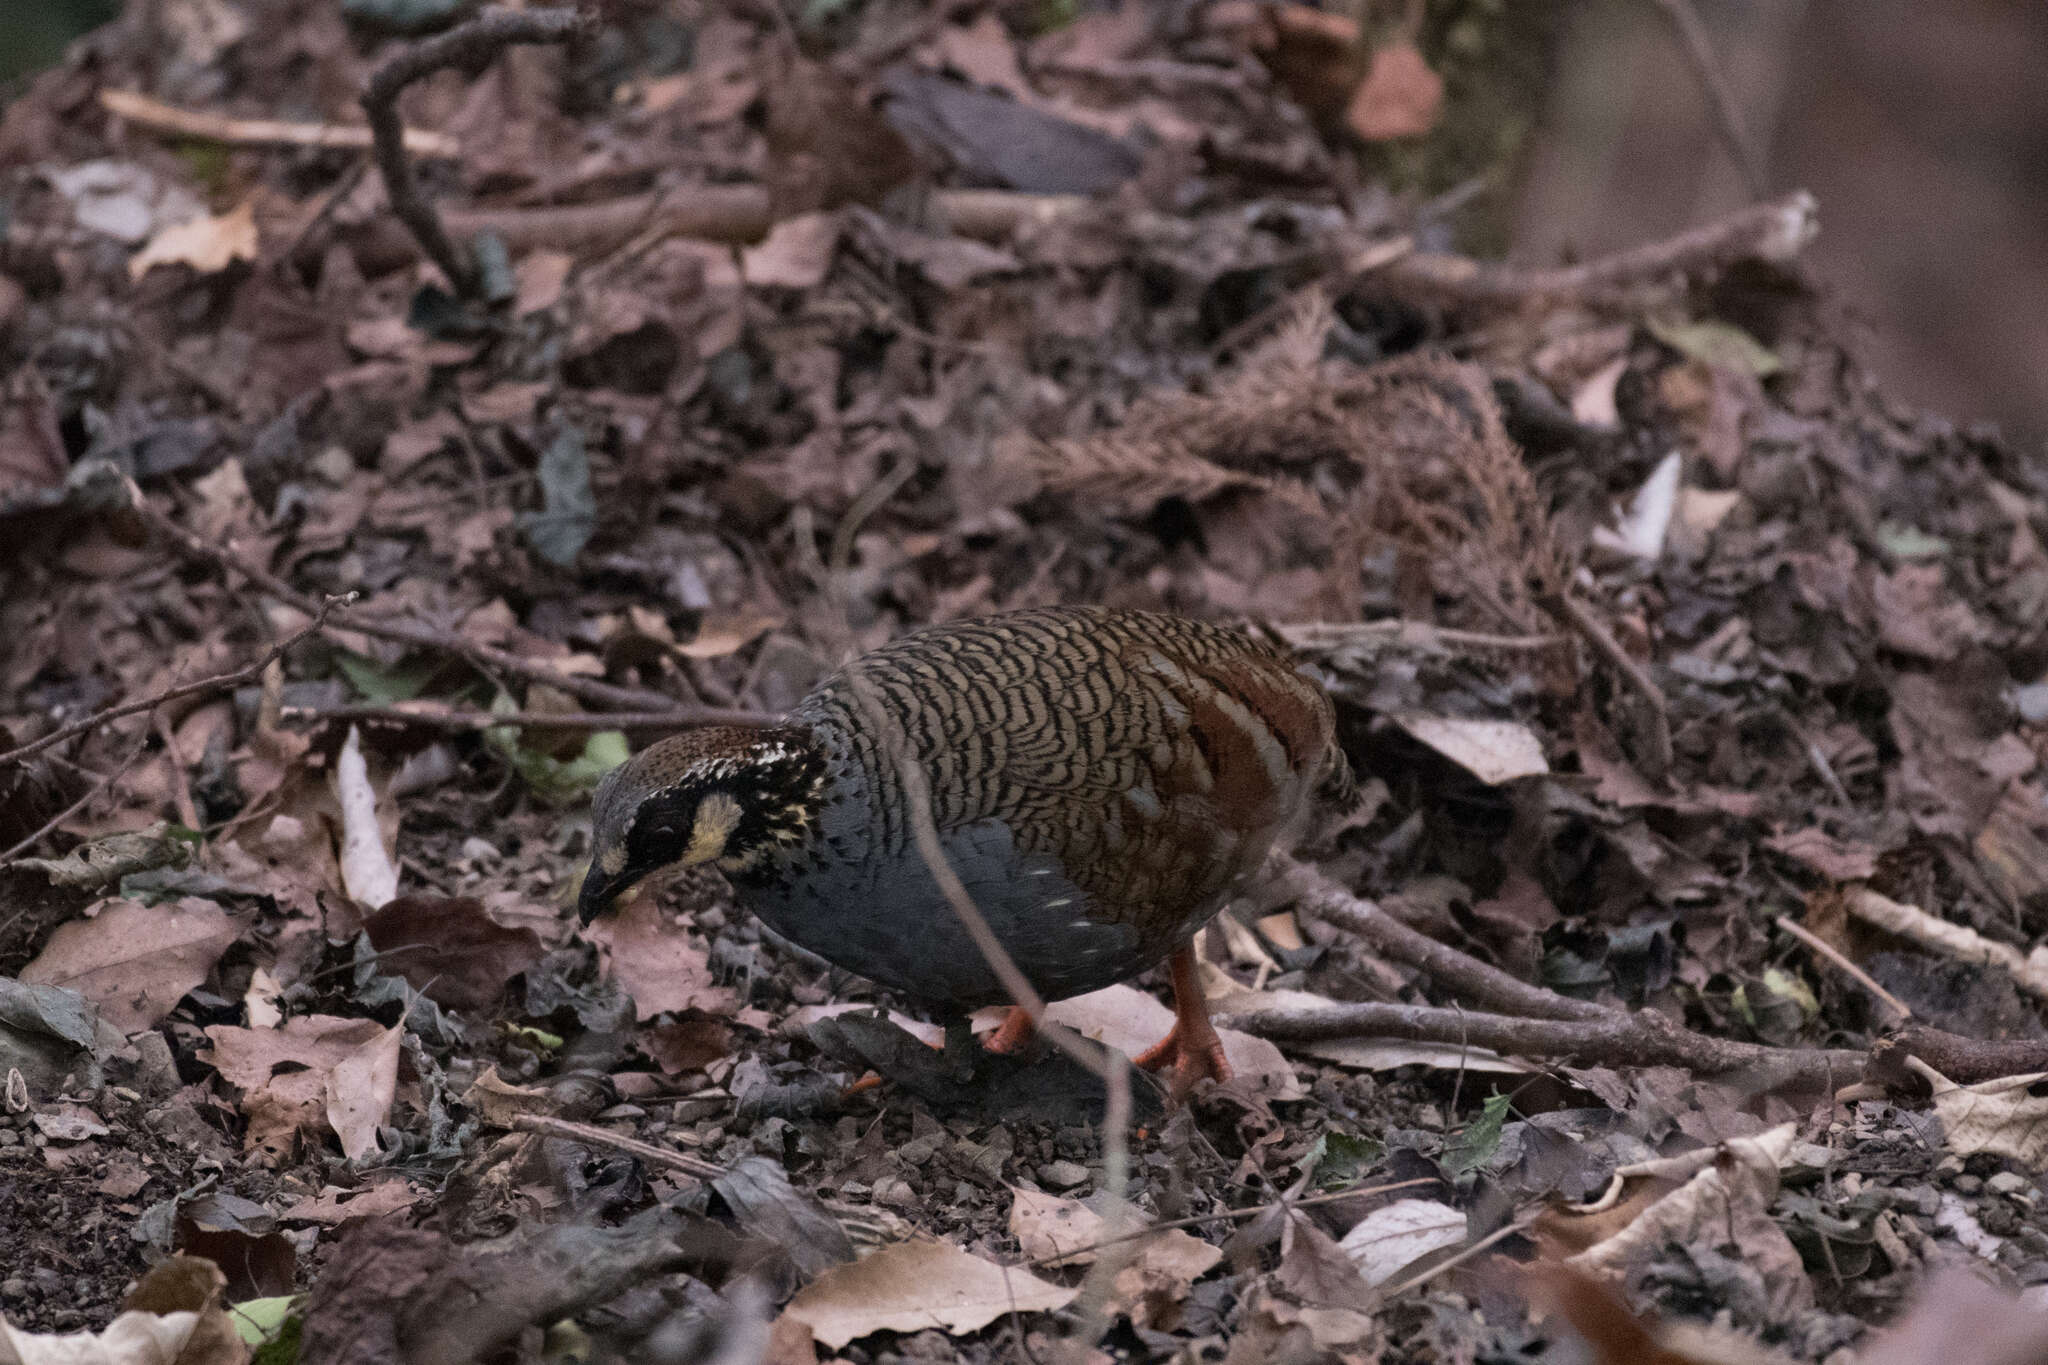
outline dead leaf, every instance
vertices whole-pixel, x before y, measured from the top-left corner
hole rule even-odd
[[[913,1332],[934,1328],[956,1334],[976,1331],[1010,1312],[1055,1312],[1071,1303],[1079,1291],[1049,1283],[1020,1268],[1002,1266],[940,1241],[916,1240],[885,1247],[856,1262],[833,1268],[804,1289],[788,1304],[784,1316],[809,1326],[816,1340],[832,1351],[875,1331]]]
[[[1875,872],[1877,850],[1865,844],[1838,841],[1818,827],[1808,827],[1775,835],[1766,840],[1766,846],[1799,862],[1828,879],[1839,882],[1861,881],[1870,878]]]
[[[1511,721],[1469,719],[1405,713],[1389,713],[1389,718],[1415,739],[1453,761],[1490,786],[1516,779],[1550,772],[1537,736],[1525,726]]]
[[[506,927],[490,917],[481,899],[410,894],[389,901],[366,919],[363,926],[378,954],[388,954],[385,969],[400,976],[436,1003],[455,1010],[482,1010],[497,1001],[508,981],[540,960],[544,948],[533,929]]]
[[[379,1151],[377,1130],[387,1117],[395,1093],[403,1030],[396,1026],[377,1034],[337,1061],[326,1078],[325,1099],[327,1120],[340,1141],[345,1156],[353,1160]]]
[[[253,261],[259,257],[259,238],[252,197],[221,216],[204,215],[160,229],[127,264],[131,280],[140,280],[153,266],[186,264],[202,275],[217,273],[238,260]]]
[[[844,224],[837,212],[820,212],[799,215],[777,223],[762,242],[741,252],[742,272],[747,284],[795,289],[815,288],[827,277]]]
[[[713,1014],[730,1015],[739,1003],[731,991],[713,982],[706,952],[681,925],[670,921],[652,896],[644,893],[631,899],[615,914],[582,928],[582,937],[607,948],[611,972],[634,1001],[637,1018],[643,1020],[664,1012],[697,1009]]]
[[[280,1220],[289,1223],[306,1223],[324,1226],[337,1226],[352,1219],[383,1216],[407,1210],[423,1198],[403,1177],[378,1181],[361,1190],[350,1191],[333,1186],[325,1187],[316,1198],[306,1199],[284,1211]]]
[[[396,898],[399,877],[396,864],[384,843],[378,816],[379,796],[370,780],[357,727],[352,725],[334,766],[332,789],[342,817],[342,843],[339,858],[342,881],[350,896],[372,910]]]
[[[1432,1253],[1462,1244],[1468,1238],[1469,1224],[1466,1214],[1437,1201],[1404,1198],[1378,1208],[1354,1225],[1338,1245],[1349,1256],[1368,1285],[1376,1287],[1393,1280],[1409,1267]]]
[[[1422,136],[1434,129],[1442,106],[1444,89],[1442,77],[1432,70],[1412,42],[1400,39],[1374,50],[1366,76],[1347,105],[1345,123],[1360,138],[1370,143]]]
[[[1919,1058],[1908,1055],[1906,1065],[1927,1080],[1932,1090],[1932,1102],[1952,1152],[1964,1158],[1981,1152],[2009,1157],[2039,1171],[2048,1167],[2048,1096],[2030,1093],[2048,1079],[2048,1073],[2000,1077],[1966,1086],[1954,1084]]]
[[[96,916],[60,925],[40,954],[20,972],[21,981],[73,989],[100,1008],[103,1019],[127,1034],[153,1027],[168,1016],[187,992],[204,983],[216,962],[237,937],[237,924],[214,901],[190,897],[152,906],[115,899],[101,903]]]
[[[1047,1018],[1133,1057],[1159,1041],[1174,1024],[1173,1012],[1151,996],[1128,985],[1121,984],[1049,1004]],[[1233,1073],[1233,1084],[1244,1083],[1274,1099],[1293,1099],[1305,1093],[1294,1070],[1272,1042],[1233,1029],[1219,1028],[1218,1032]]]
[[[311,1015],[290,1018],[280,1028],[259,1030],[218,1024],[205,1030],[212,1047],[199,1053],[199,1060],[215,1067],[226,1081],[242,1091],[241,1110],[249,1118],[245,1145],[277,1159],[290,1155],[301,1133],[319,1132],[329,1127],[331,1074],[346,1061],[352,1061],[348,1095],[335,1095],[335,1111],[354,1125],[358,1141],[371,1099],[368,1092],[382,1066],[376,1048],[391,1048],[387,1030],[373,1020]],[[396,1053],[390,1057],[391,1074],[395,1080]]]

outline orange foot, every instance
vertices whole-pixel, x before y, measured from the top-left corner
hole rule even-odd
[[[1036,1035],[1036,1027],[1029,1012],[1021,1006],[1013,1006],[996,1032],[989,1037],[983,1046],[988,1052],[1000,1055],[1016,1055],[1029,1047]]]
[[[1169,963],[1177,1016],[1174,1025],[1160,1042],[1133,1059],[1133,1064],[1148,1071],[1172,1067],[1168,1093],[1176,1101],[1185,1099],[1203,1078],[1227,1082],[1233,1073],[1210,1017],[1200,983],[1192,945],[1177,950]]]

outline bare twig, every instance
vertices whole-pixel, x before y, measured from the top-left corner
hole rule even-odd
[[[1402,1181],[1353,1187],[1310,1196],[1286,1197],[1245,1207],[1149,1223],[1141,1229],[1034,1258],[1022,1264],[1031,1269],[1075,1263],[1080,1257],[1114,1244],[1145,1238],[1164,1231],[1196,1227],[1206,1223],[1247,1220],[1280,1210],[1289,1210],[1396,1192],[1407,1189],[1441,1184],[1437,1177],[1421,1177]]]
[[[394,213],[403,221],[458,294],[466,298],[476,297],[481,283],[474,261],[449,235],[414,176],[406,150],[396,101],[403,90],[419,79],[447,67],[479,65],[509,44],[565,42],[586,24],[574,8],[511,10],[493,7],[449,31],[403,49],[378,67],[367,84],[360,100],[371,125],[375,155]]]
[[[1866,1054],[1851,1050],[1774,1047],[1717,1038],[1684,1029],[1654,1011],[1609,1011],[1594,1019],[1535,1018],[1405,1004],[1343,1003],[1310,1009],[1282,1008],[1253,1009],[1226,1014],[1231,1027],[1272,1039],[1304,1041],[1373,1036],[1420,1042],[1487,1047],[1508,1056],[1567,1058],[1586,1064],[1626,1067],[1673,1065],[1708,1075],[1748,1069],[1783,1070],[1790,1078],[1839,1080],[1862,1069]]]
[[[676,1170],[701,1179],[716,1179],[729,1174],[725,1168],[703,1159],[629,1138],[598,1127],[551,1116],[524,1114],[513,1117],[510,1126],[516,1130],[544,1136],[562,1138],[611,1149],[633,1156],[648,1164]]]
[[[135,91],[104,89],[98,93],[101,105],[114,115],[142,127],[178,136],[236,146],[289,146],[367,150],[372,144],[372,130],[365,126],[239,118],[180,108]],[[404,149],[416,155],[450,159],[460,154],[459,142],[444,134],[408,128],[403,132]]]
[[[1561,647],[1570,637],[1560,634],[1496,634],[1441,627],[1425,621],[1398,618],[1361,622],[1306,622],[1274,625],[1273,630],[1294,649],[1306,652],[1329,652],[1385,643],[1433,649],[1530,653]]]
[[[1550,605],[1621,675],[1649,711],[1646,750],[1642,757],[1652,779],[1661,780],[1670,770],[1674,758],[1668,704],[1661,689],[1642,666],[1616,640],[1606,626],[1583,602],[1567,592],[1558,595]]]
[[[662,711],[578,712],[553,713],[522,710],[502,713],[419,709],[402,704],[390,706],[284,707],[279,715],[283,722],[303,724],[358,723],[409,726],[448,733],[468,733],[504,727],[572,731],[612,730],[670,732],[701,725],[766,726],[784,722],[787,718],[776,712],[704,706],[681,706]]]
[[[495,671],[548,685],[590,704],[637,710],[678,709],[678,702],[662,693],[613,685],[599,680],[565,674],[543,663],[465,639],[423,623],[360,617],[351,617],[348,628],[364,635],[457,655],[486,671]],[[318,612],[317,603],[274,574],[227,546],[208,543],[150,505],[137,489],[130,494],[135,514],[189,557],[241,576],[261,591],[310,616]]]
[[[63,823],[84,808],[122,776],[138,759],[146,746],[148,737],[145,733],[128,755],[120,764],[100,777],[75,801],[52,817],[34,832],[4,851],[0,851],[0,863],[6,863],[26,853]]]
[[[1530,269],[1435,253],[1409,252],[1359,277],[1383,281],[1400,292],[1437,296],[1453,306],[1510,308],[1551,298],[1592,299],[1636,289],[1673,276],[1688,278],[1716,271],[1741,260],[1788,261],[1798,254],[1817,232],[1817,206],[1812,194],[1802,190],[1771,202],[1754,205],[1669,239],[1568,268]]]
[[[271,647],[259,661],[245,667],[161,690],[146,697],[114,705],[0,755],[0,765],[16,761],[125,716],[151,710],[182,698],[230,689],[259,678],[266,667],[298,642],[323,629],[330,611],[353,604],[354,593],[328,598],[323,602],[305,602],[310,622]]]
[[[1912,1017],[1912,1009],[1833,946],[1787,916],[1775,916],[1775,924],[1843,972],[1874,995],[1903,1021]]]
[[[1495,1006],[1529,1018],[1584,1021],[1607,1020],[1620,1013],[1591,1001],[1576,1000],[1529,984],[1400,923],[1375,904],[1355,896],[1334,881],[1282,854],[1269,857],[1260,878],[1301,898],[1301,911],[1356,934],[1381,953],[1425,971],[1437,983],[1470,1001]]]
[[[1703,21],[1689,0],[1651,0],[1672,29],[1699,86],[1720,137],[1743,179],[1750,196],[1761,199],[1768,191],[1768,182],[1761,156],[1751,142],[1736,111],[1736,100]]]

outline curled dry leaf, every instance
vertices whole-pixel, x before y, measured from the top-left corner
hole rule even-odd
[[[213,274],[225,269],[236,261],[254,261],[258,255],[258,235],[253,199],[247,199],[224,215],[204,215],[160,229],[128,263],[130,279],[139,280],[156,265],[188,265],[201,274]]]
[[[1490,786],[1516,779],[1550,772],[1538,737],[1527,727],[1516,722],[1396,713],[1388,717],[1415,739],[1461,766]]]
[[[1057,1311],[1072,1302],[1079,1292],[1039,1279],[1021,1268],[1001,1266],[943,1242],[920,1240],[887,1246],[857,1262],[832,1269],[801,1291],[788,1305],[784,1316],[809,1326],[817,1342],[835,1350],[860,1337],[879,1331],[913,1332],[934,1328],[951,1333],[973,1332],[1011,1312]]]
[[[61,924],[37,958],[20,971],[21,981],[73,989],[100,1008],[102,1018],[126,1034],[153,1027],[164,1019],[186,993],[204,982],[214,965],[238,935],[236,923],[215,902],[187,896],[175,902],[153,905],[124,900],[104,901],[95,917]]]
[[[334,794],[342,815],[342,843],[339,863],[344,886],[352,898],[374,910],[397,896],[398,869],[383,841],[377,814],[378,798],[370,780],[357,727],[352,726],[337,759],[333,777]]]
[[[1350,1229],[1339,1244],[1356,1265],[1367,1284],[1376,1287],[1394,1279],[1408,1267],[1432,1253],[1462,1244],[1467,1239],[1469,1223],[1465,1214],[1437,1201],[1404,1198],[1374,1210]]]
[[[2031,1093],[2048,1079],[2048,1072],[2002,1077],[1966,1086],[1956,1085],[1917,1057],[1908,1056],[1904,1063],[1927,1081],[1932,1091],[1932,1102],[1952,1152],[1961,1158],[1981,1153],[2010,1157],[2038,1171],[2048,1167],[2048,1097]]]

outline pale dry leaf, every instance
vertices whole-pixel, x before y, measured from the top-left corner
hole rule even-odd
[[[1618,383],[1627,368],[1628,356],[1619,354],[1595,371],[1573,391],[1570,406],[1573,417],[1583,426],[1600,430],[1618,430],[1621,424],[1615,395]]]
[[[707,613],[691,641],[673,647],[676,653],[692,659],[722,658],[731,655],[768,632],[784,625],[786,618],[780,613],[746,610]]]
[[[95,916],[61,924],[37,958],[20,971],[20,979],[28,983],[54,985],[74,990],[99,1007],[103,1018],[126,1034],[153,1027],[167,1017],[186,993],[204,983],[216,962],[237,937],[237,927],[229,915],[212,901],[189,897],[153,906],[125,900],[104,901]]]
[[[1926,1079],[1932,1090],[1932,1102],[1951,1151],[1960,1158],[1982,1153],[2009,1157],[2037,1170],[2048,1168],[2048,1096],[2036,1096],[2029,1092],[2048,1078],[2048,1073],[1999,1077],[1967,1086],[1957,1085],[1916,1057],[1907,1056],[1906,1065]]]
[[[1637,560],[1654,561],[1661,555],[1678,503],[1683,460],[1676,450],[1665,456],[1634,496],[1626,513],[1614,528],[1596,527],[1592,533],[1592,542],[1599,547]]]
[[[201,274],[214,274],[239,261],[255,261],[259,254],[259,236],[254,211],[254,200],[250,197],[224,215],[204,215],[160,229],[127,264],[131,280],[140,280],[154,265],[188,265]]]
[[[1092,1264],[1104,1248],[1097,1246],[1109,1236],[1109,1219],[1080,1200],[1033,1190],[1014,1189],[1009,1229],[1027,1258],[1060,1266],[1078,1266]],[[1151,1273],[1191,1283],[1220,1262],[1223,1250],[1180,1229],[1164,1229],[1139,1242],[1130,1263]],[[1127,1222],[1125,1228],[1136,1232],[1139,1227]]]
[[[201,1315],[195,1312],[156,1313],[130,1312],[121,1314],[104,1331],[45,1335],[20,1331],[0,1320],[0,1365],[173,1365],[184,1360],[184,1352],[199,1324]]]
[[[1432,1253],[1462,1244],[1468,1236],[1469,1224],[1466,1214],[1437,1201],[1404,1198],[1372,1211],[1351,1228],[1338,1244],[1358,1269],[1368,1285],[1375,1287],[1394,1280],[1403,1270]]]
[[[333,781],[334,794],[342,815],[342,844],[339,861],[344,887],[352,898],[373,910],[396,898],[399,878],[396,864],[384,843],[378,820],[378,796],[370,780],[357,727],[352,726],[336,760]]]
[[[1094,992],[1052,1003],[1046,1008],[1049,1019],[1132,1057],[1158,1042],[1174,1024],[1173,1012],[1145,992],[1121,983]],[[1299,1098],[1304,1092],[1294,1070],[1274,1043],[1231,1028],[1217,1030],[1235,1079],[1277,1099]]]
[[[306,1199],[284,1211],[280,1216],[283,1222],[335,1226],[357,1218],[384,1216],[409,1209],[424,1197],[403,1178],[381,1180],[364,1190],[350,1191],[331,1186],[324,1188],[316,1198]]]
[[[917,1240],[884,1247],[856,1262],[831,1269],[797,1294],[785,1310],[785,1316],[808,1326],[818,1342],[835,1351],[857,1338],[879,1331],[915,1332],[934,1328],[953,1334],[976,1331],[1008,1313],[1057,1311],[1071,1303],[1079,1291],[1047,1282],[1020,1268],[1000,1266],[944,1242]]]
[[[1390,713],[1388,718],[1414,738],[1460,766],[1488,785],[1497,785],[1517,778],[1546,774],[1549,770],[1538,736],[1519,722],[1434,716],[1411,713]]]
[[[843,219],[838,213],[820,212],[797,215],[777,223],[759,244],[746,249],[741,253],[742,273],[748,285],[804,289],[816,288],[827,276],[843,230]]]
[[[325,1092],[326,1118],[340,1141],[345,1156],[354,1160],[378,1151],[377,1129],[387,1118],[395,1093],[403,1031],[396,1025],[371,1038],[337,1061],[326,1077]]]
[[[1797,1251],[1769,1211],[1779,1191],[1779,1170],[1788,1161],[1797,1137],[1797,1124],[1787,1123],[1748,1138],[1729,1139],[1713,1150],[1713,1161],[1681,1185],[1645,1207],[1626,1227],[1569,1258],[1567,1264],[1590,1270],[1624,1270],[1660,1253],[1667,1244],[1691,1245],[1703,1239],[1740,1244],[1746,1261],[1762,1276],[1774,1315],[1810,1309],[1814,1292]]]

